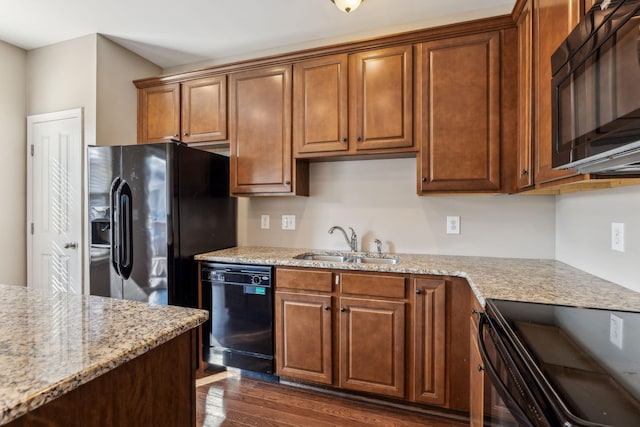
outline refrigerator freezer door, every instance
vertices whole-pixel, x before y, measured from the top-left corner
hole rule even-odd
[[[143,301],[155,304],[168,304],[168,259],[172,244],[172,237],[168,225],[170,214],[169,204],[171,199],[172,177],[168,172],[172,158],[171,154],[175,148],[172,144],[150,144],[152,145],[122,146],[122,180],[127,183],[130,193],[127,200],[122,200],[122,209],[129,209],[130,225],[123,234],[125,249],[131,253],[132,263],[128,266],[131,275],[123,281],[123,299]]]
[[[122,298],[122,280],[114,269],[111,262],[111,249],[113,225],[111,219],[111,191],[112,183],[118,178],[120,171],[121,152],[120,147],[101,146],[88,148],[89,170],[89,221],[92,226],[90,249],[90,294],[95,295]]]

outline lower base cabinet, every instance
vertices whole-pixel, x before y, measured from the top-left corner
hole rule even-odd
[[[457,278],[386,273],[302,268],[276,267],[275,301],[276,375],[289,380],[306,382],[462,411],[469,410],[469,378],[467,374],[469,361],[468,328],[469,287],[465,280]]]
[[[340,388],[367,392],[401,398],[405,398],[405,301],[389,301],[358,298],[341,298],[340,303],[339,335],[340,339]]]

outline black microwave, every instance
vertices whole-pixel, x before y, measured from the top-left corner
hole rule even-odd
[[[624,174],[640,174],[640,0],[599,0],[595,4],[552,56],[552,131],[553,139],[552,166],[557,169],[575,169],[582,173],[591,173],[611,175]]]

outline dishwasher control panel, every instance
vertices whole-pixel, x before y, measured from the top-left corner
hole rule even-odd
[[[201,273],[202,280],[208,282],[216,282],[241,285],[251,285],[265,287],[271,286],[271,267],[266,266],[238,265],[217,264],[203,263]]]

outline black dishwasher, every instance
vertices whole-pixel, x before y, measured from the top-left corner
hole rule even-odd
[[[203,359],[210,364],[236,368],[266,374],[274,374],[273,305],[272,266],[240,265],[216,263],[202,263],[201,272],[204,308],[210,310],[210,318],[205,326],[209,339],[204,338]]]

